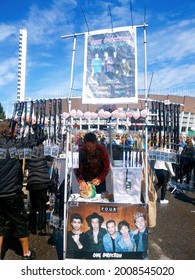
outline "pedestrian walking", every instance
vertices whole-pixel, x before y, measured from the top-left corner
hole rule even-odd
[[[169,200],[165,199],[167,187],[168,183],[170,179],[170,174],[173,178],[175,175],[172,165],[170,162],[168,162],[157,160],[154,165],[154,168],[156,176],[158,181],[155,186],[156,193],[159,189],[161,189],[160,202],[161,204],[165,204],[169,203]]]
[[[184,176],[186,176],[186,182],[185,186],[188,187],[189,187],[189,185],[191,177],[191,173],[193,169],[193,160],[195,156],[195,149],[191,138],[187,138],[185,142],[185,144],[181,153],[180,158],[180,184],[182,184],[184,179]]]

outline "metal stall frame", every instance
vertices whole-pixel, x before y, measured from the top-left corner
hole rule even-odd
[[[69,139],[70,141],[70,132],[68,129],[67,133],[66,150],[66,158],[65,171],[64,192],[64,218],[63,235],[65,238],[67,231],[67,179],[69,171],[68,163],[69,143],[70,145]],[[71,109],[71,103],[73,84],[74,65],[75,61],[76,41],[78,36],[83,36],[87,32],[82,32],[84,33],[76,33],[68,35],[62,36],[61,37],[62,39],[73,38],[72,60],[71,67],[70,83],[69,94],[68,103],[69,101],[69,113]],[[144,34],[143,33],[144,45],[144,83],[145,103],[145,109],[148,110],[148,100],[147,75],[147,62],[146,33],[146,29],[148,25],[148,24],[144,23],[144,24],[134,26],[137,28],[143,28]],[[145,200],[147,204],[148,198],[148,175],[146,171],[145,173]],[[64,240],[63,245],[63,258],[66,259],[66,240]],[[146,118],[146,123],[145,132],[146,142],[148,137],[147,122],[147,116]],[[145,163],[145,167],[147,171],[148,165],[148,163],[146,159]],[[146,146],[145,152],[147,156],[147,144]],[[71,119],[71,124],[72,122],[72,117]]]

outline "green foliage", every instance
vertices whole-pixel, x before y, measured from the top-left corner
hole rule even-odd
[[[0,102],[0,119],[5,119],[6,116],[4,111],[3,108],[2,104]]]

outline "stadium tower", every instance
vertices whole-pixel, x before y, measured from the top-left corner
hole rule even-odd
[[[18,67],[18,75],[17,94],[17,101],[20,102],[25,100],[25,95],[26,77],[26,65],[27,47],[27,30],[25,29],[20,29],[19,44],[19,48]]]

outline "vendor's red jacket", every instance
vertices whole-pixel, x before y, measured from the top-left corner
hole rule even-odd
[[[98,178],[102,181],[101,182],[105,180],[108,173],[110,169],[110,162],[108,153],[105,147],[99,144],[97,144],[95,153],[92,155],[90,155],[85,146],[81,146],[79,153],[79,167],[78,169],[74,169],[75,176],[77,177],[78,181],[81,180],[90,181],[93,179]]]

